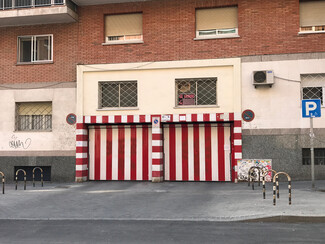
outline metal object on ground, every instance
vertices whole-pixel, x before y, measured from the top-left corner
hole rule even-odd
[[[18,169],[16,172],[15,181],[16,179],[16,185],[15,190],[17,190],[18,182],[18,174],[21,170],[24,174],[24,190],[26,190],[26,171],[22,169]]]
[[[258,171],[258,186],[260,186],[260,179],[261,171],[263,176],[263,168],[257,167],[258,166],[253,166],[251,167],[250,168],[248,172],[248,186],[250,186],[250,184],[251,180],[252,180],[252,190],[254,190],[254,179],[253,177],[253,181],[252,179],[252,176],[253,170],[257,169]]]
[[[35,170],[38,169],[40,170],[41,174],[41,185],[43,188],[43,172],[42,168],[38,167],[35,167],[33,170],[33,187],[35,187]]]
[[[5,194],[5,177],[4,173],[0,171],[0,173],[2,176],[2,180],[3,190],[3,194]]]
[[[266,169],[263,174],[262,177],[263,191],[262,189],[263,193],[263,199],[265,199],[266,192],[265,187],[265,177],[270,171],[274,173],[274,174],[278,173],[274,170],[272,169]],[[278,177],[275,179],[277,180],[277,184],[278,188],[277,188],[279,191]]]
[[[276,177],[277,179],[277,184],[278,182],[278,176],[281,174],[283,174],[287,176],[288,182],[289,199],[289,205],[291,205],[291,178],[287,173],[283,172],[279,172],[275,174],[273,178],[273,205],[276,205]],[[278,197],[279,196],[279,192],[277,192]]]

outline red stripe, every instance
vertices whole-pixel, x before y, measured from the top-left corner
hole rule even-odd
[[[152,159],[152,164],[155,165],[162,165],[163,163],[163,159]]]
[[[114,123],[121,123],[122,119],[122,116],[121,115],[117,115],[113,117],[115,117],[115,119]]]
[[[108,117],[109,116],[102,116],[102,123],[103,123],[107,124],[109,120]]]
[[[191,116],[192,122],[197,122],[197,114],[192,114]]]
[[[153,171],[152,173],[152,177],[163,177],[164,176],[164,172],[162,171]]]
[[[118,126],[118,180],[124,180],[124,167],[125,145],[125,130],[124,126]]]
[[[88,147],[76,147],[76,153],[88,153]]]
[[[141,123],[145,123],[145,115],[140,115],[139,118],[139,122]]]
[[[113,138],[112,133],[112,127],[108,126],[107,129],[106,134],[106,180],[112,180],[112,147],[113,141],[112,143]]]
[[[203,114],[203,121],[205,122],[209,122],[210,120],[210,115],[208,114]]]
[[[205,177],[206,181],[212,181],[212,166],[211,145],[211,125],[209,124],[205,124],[205,172]]]
[[[221,116],[224,114],[220,113],[217,113],[216,116],[216,120],[219,121],[223,121],[223,119],[221,119]]]
[[[128,115],[127,118],[127,122],[129,123],[133,123],[134,119],[134,116],[132,115]]]
[[[233,135],[234,128],[232,125],[230,129],[231,137],[231,177],[233,182],[236,178],[237,178],[236,173],[234,169],[234,168],[237,164],[237,163],[234,156],[234,133]]]
[[[88,141],[88,135],[76,135],[76,140],[79,141]]]
[[[146,125],[144,125],[142,131],[143,136],[142,147],[142,151],[143,169],[142,167],[143,175],[143,179],[141,180],[148,180],[149,174],[148,169],[149,171],[149,154],[148,150],[149,144],[148,142],[149,138],[148,126]]]
[[[234,113],[229,113],[229,121],[234,121]]]
[[[221,181],[225,181],[225,168],[224,151],[224,127],[222,126],[218,126],[218,173],[219,175],[218,180]]]
[[[152,146],[152,152],[163,152],[163,147],[161,146]]]
[[[136,132],[137,130],[135,125],[131,125],[131,180],[136,180],[136,165],[137,147],[136,142],[137,134]]]
[[[76,171],[76,177],[88,177],[88,170],[83,170],[85,171]]]
[[[86,124],[81,123],[77,123],[76,125],[76,129],[87,129],[88,128]]]
[[[169,151],[170,169],[170,179],[171,181],[175,181],[176,179],[176,140],[175,125],[173,124],[172,123],[169,127]]]
[[[152,140],[161,140],[159,141],[163,140],[163,135],[161,134],[152,134]]]
[[[100,129],[95,129],[95,154],[94,171],[95,175],[94,176],[94,180],[100,180],[100,158],[101,150],[100,152],[101,139],[100,135],[101,131]]]
[[[234,127],[241,127],[242,125],[242,121],[238,120],[240,121],[237,120],[235,121],[234,122]]]
[[[88,165],[88,158],[76,158],[76,165]]]
[[[242,146],[241,145],[238,145],[234,146],[234,152],[242,152]]]
[[[234,133],[233,136],[234,134],[234,139],[242,139],[242,134],[240,133]]]
[[[96,123],[96,116],[91,116],[91,123]]]
[[[184,181],[188,181],[188,129],[187,124],[182,124],[182,128],[181,126],[182,132],[182,180]]]
[[[200,150],[199,133],[199,126],[198,124],[194,124],[193,126],[194,142],[194,180],[196,181],[200,181]]]

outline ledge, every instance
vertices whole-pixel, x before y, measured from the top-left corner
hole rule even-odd
[[[325,31],[307,31],[305,32],[298,32],[298,35],[311,34],[324,34],[325,32]]]
[[[145,42],[142,40],[133,40],[131,41],[114,41],[102,43],[103,46],[118,45],[133,44],[142,44]]]
[[[201,40],[205,40],[220,39],[227,39],[236,38],[240,38],[240,36],[238,35],[230,35],[232,36],[228,35],[230,36],[222,36],[218,37],[220,36],[206,37],[197,37],[192,40],[198,41]]]
[[[35,62],[20,62],[16,64],[16,66],[27,65],[33,65],[48,64],[52,64],[55,62],[51,61],[39,61]]]
[[[195,108],[218,108],[221,106],[215,105],[196,105],[198,106],[192,105],[186,105],[182,106],[172,107],[175,109],[180,109]]]
[[[96,109],[96,111],[120,111],[124,110],[122,111],[133,110],[139,110],[139,107],[135,107],[127,108],[124,107],[120,108],[110,108]]]

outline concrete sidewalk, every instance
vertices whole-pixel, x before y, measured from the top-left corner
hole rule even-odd
[[[13,184],[6,184],[6,195],[0,195],[0,219],[23,219],[46,220],[133,220],[176,220],[199,221],[236,221],[279,216],[314,217],[320,217],[325,223],[325,192],[319,190],[325,190],[325,181],[316,181],[317,191],[311,191],[311,182],[292,182],[292,205],[288,206],[288,188],[286,182],[280,183],[280,197],[277,201],[276,206],[273,206],[272,183],[267,183],[265,201],[262,196],[262,187],[255,184],[254,191],[244,183],[196,182],[166,182],[162,183],[140,182],[95,182],[58,184],[45,182],[43,189],[37,181],[37,187],[33,188],[31,182],[28,182],[27,191],[23,191],[23,185],[21,181],[16,192]]]

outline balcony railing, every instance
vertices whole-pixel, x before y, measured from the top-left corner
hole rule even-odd
[[[45,7],[47,6],[66,5],[74,5],[71,1],[67,0],[0,0],[0,10],[16,9],[25,8]]]

